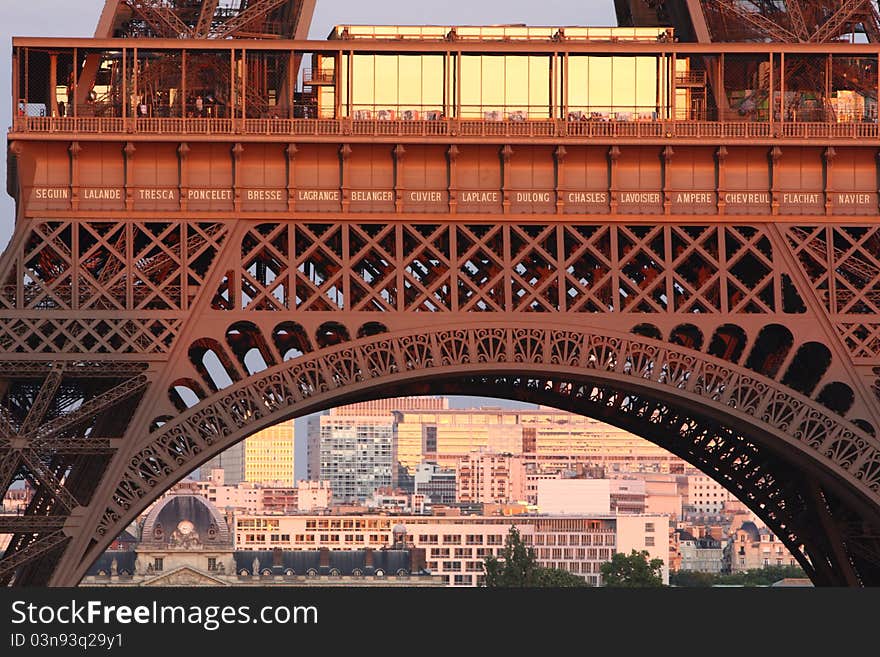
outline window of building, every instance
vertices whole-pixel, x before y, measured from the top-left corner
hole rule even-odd
[[[154,571],[159,572],[163,570],[164,560],[163,558],[159,557],[155,557],[153,567],[154,567]]]
[[[456,545],[461,544],[461,535],[443,535],[443,540],[444,544],[451,544]]]
[[[472,583],[472,575],[454,575],[454,585],[459,586],[470,586]]]
[[[212,557],[209,557],[207,561],[208,561],[208,571],[214,571],[217,569],[216,558]]]
[[[653,533],[655,530],[655,525],[652,521],[651,523],[645,523],[645,532],[648,533]]]
[[[655,540],[653,536],[647,536],[649,537],[645,537],[645,545],[648,546],[654,546],[655,544]]]

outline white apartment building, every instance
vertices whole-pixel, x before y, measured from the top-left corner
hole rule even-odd
[[[235,518],[235,544],[237,549],[269,550],[278,547],[288,550],[310,550],[327,547],[333,550],[378,549],[392,544],[392,527],[403,524],[414,547],[425,548],[429,570],[446,578],[448,586],[478,586],[484,581],[483,563],[487,556],[501,554],[510,526],[517,526],[525,542],[535,548],[539,565],[567,570],[584,578],[590,584],[601,585],[600,568],[614,553],[647,550],[651,558],[663,559],[663,581],[668,584],[668,562],[669,554],[668,517],[661,515],[596,515],[465,516],[411,516],[393,515],[314,516],[310,515],[286,516],[249,515]]]

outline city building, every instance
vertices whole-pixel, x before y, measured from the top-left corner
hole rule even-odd
[[[690,514],[700,516],[721,516],[725,503],[735,499],[731,493],[709,476],[699,473],[687,475],[687,507],[686,511]]]
[[[89,569],[79,586],[212,587],[239,586],[400,586],[409,587],[446,585],[445,579],[427,572],[424,550],[413,547],[402,525],[393,527],[389,544],[376,549],[370,548],[343,551],[324,548],[287,552],[281,549],[235,550],[226,520],[215,506],[200,496],[183,493],[167,496],[151,510],[137,530],[137,539],[126,533],[128,540],[115,542]]]
[[[450,409],[447,399],[434,397],[403,397],[347,405],[332,410],[331,415],[351,419],[360,417],[373,424],[381,419],[393,424],[396,432],[397,463],[402,471],[413,477],[422,461],[430,461],[446,469],[455,469],[460,459],[475,451],[522,455],[523,463],[533,479],[541,475],[601,467],[608,472],[680,473],[689,468],[684,461],[650,442],[614,427],[583,416],[547,407],[527,409],[508,409],[493,407]],[[308,479],[320,479],[321,434],[328,421],[325,415],[308,418]]]
[[[485,558],[490,555],[498,556],[503,548],[510,526],[517,526],[525,543],[535,548],[539,565],[567,570],[582,577],[590,584],[601,585],[600,565],[610,559],[614,553],[647,550],[651,558],[660,558],[664,561],[663,578],[668,583],[669,544],[668,537],[668,517],[659,515],[547,515],[479,516],[463,515],[459,512],[448,516],[402,515],[394,516],[370,514],[335,516],[300,515],[292,516],[241,515],[235,519],[236,548],[240,550],[270,550],[277,547],[287,550],[313,550],[324,547],[334,550],[350,550],[375,549],[393,542],[392,529],[398,525],[404,526],[414,547],[426,549],[427,569],[444,578],[449,586],[476,586],[483,582]]]
[[[218,469],[223,471],[223,475],[224,485],[228,485],[233,486],[245,481],[245,442],[242,441],[232,446],[205,462],[199,469],[199,473],[210,473]],[[202,474],[202,478],[206,478],[206,474]]]
[[[292,419],[269,427],[245,439],[244,454],[245,458],[244,469],[244,480],[251,483],[269,486],[296,486],[294,453],[295,435],[294,420]]]
[[[647,499],[646,484],[645,480],[630,478],[616,478],[610,480],[610,512],[618,514],[646,514]]]
[[[2,513],[7,514],[16,515],[24,513],[33,498],[34,488],[25,481],[24,485],[18,485],[7,490],[2,500]]]
[[[685,529],[675,529],[671,549],[678,552],[677,569],[689,571],[696,571],[710,573],[720,573],[724,570],[723,547],[721,541],[711,536],[696,537]]]
[[[329,508],[332,504],[332,491],[328,482],[318,481],[301,480],[297,482],[297,510],[307,512],[319,509]]]
[[[186,480],[175,486],[172,492],[181,493],[188,492],[201,495],[219,508],[229,512],[250,513],[291,513],[329,508],[332,504],[332,492],[328,482],[314,482],[303,480],[297,482],[296,486],[264,486],[248,482],[242,482],[235,485],[225,485],[224,470],[218,468],[210,472],[206,480],[202,481]]]
[[[426,500],[433,505],[446,505],[454,503],[456,498],[456,475],[454,470],[444,469],[435,463],[422,462],[417,468],[414,474],[414,492],[425,496]]]
[[[455,473],[456,491],[456,503],[507,503],[525,500],[525,472],[522,455],[504,454],[478,451],[469,453],[457,460]]]
[[[742,525],[732,532],[725,550],[726,566],[730,572],[738,572],[762,568],[768,566],[799,566],[798,562],[791,554],[784,544],[765,526],[759,526],[750,521],[745,521]]]
[[[334,503],[365,502],[377,489],[397,486],[397,455],[396,423],[391,415],[349,415],[334,409],[318,418],[319,434],[319,467],[317,480],[329,482]]]
[[[611,480],[605,479],[572,479],[552,479],[537,481],[537,505],[540,512],[551,514],[611,514]]]

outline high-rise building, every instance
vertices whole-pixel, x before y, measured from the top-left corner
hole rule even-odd
[[[294,420],[289,420],[263,430],[247,438],[245,442],[245,451],[244,478],[247,482],[267,485],[294,486],[296,481],[295,472],[294,441],[295,437]]]
[[[319,462],[318,479],[329,483],[332,490],[334,503],[364,502],[380,487],[395,487],[397,483],[396,425],[392,417],[385,415],[345,415],[337,413],[333,410],[330,414],[319,417]]]
[[[621,472],[683,472],[687,466],[681,459],[648,441],[593,419],[547,407],[520,409],[489,407],[451,410],[445,398],[404,397],[354,404],[334,409],[330,414],[337,417],[381,419],[394,425],[397,440],[398,484],[414,475],[420,463],[430,461],[447,470],[455,470],[460,460],[475,451],[520,455],[531,478],[590,467],[601,467],[610,474]],[[320,479],[322,466],[320,462],[322,425],[326,416],[310,418],[308,442],[308,477],[312,480]],[[528,487],[521,499],[535,498],[533,487]]]
[[[538,471],[555,471],[572,469],[587,465],[604,466],[608,472],[637,470],[655,472],[682,472],[686,465],[684,461],[658,446],[623,430],[583,416],[545,407],[530,409],[483,408],[472,409],[410,410],[401,409],[398,421],[399,456],[401,464],[412,472],[422,460],[430,460],[450,469],[471,451],[480,450],[523,455],[526,464],[534,464]]]
[[[261,431],[223,451],[202,465],[200,469],[203,480],[212,470],[223,469],[224,485],[233,486],[245,481],[270,485],[280,482],[284,485],[295,485],[294,466],[294,421],[290,420]]]
[[[223,451],[212,458],[200,467],[201,478],[206,480],[208,473],[218,469],[223,471],[223,481],[225,485],[234,486],[245,480],[245,442],[242,441]]]
[[[448,409],[448,399],[441,397],[395,397],[351,404],[335,408],[329,413],[335,416],[383,418],[395,424],[397,429],[397,462],[406,468],[406,472],[398,473],[410,478],[415,472],[415,468],[422,460],[423,440],[421,427],[410,426],[403,429],[417,429],[417,437],[407,433],[401,438],[400,411],[435,411]],[[320,478],[320,452],[322,416],[310,416],[307,423],[307,479],[316,480]]]

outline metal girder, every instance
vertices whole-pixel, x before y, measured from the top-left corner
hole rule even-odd
[[[129,362],[87,362],[67,361],[65,365],[65,375],[68,379],[75,378],[120,378],[124,376],[134,376],[144,371],[146,367],[143,363]],[[48,362],[0,361],[0,370],[5,378],[36,378],[41,379],[49,374],[56,362]]]
[[[8,413],[4,407],[0,406],[0,448],[9,446],[9,440],[17,433],[8,417]]]
[[[31,448],[26,448],[19,451],[22,460],[27,467],[31,474],[37,481],[36,483],[41,484],[49,494],[66,507],[69,512],[80,504],[67,489],[63,485],[49,467],[43,464],[38,454]]]
[[[68,538],[63,531],[59,530],[42,537],[20,550],[4,556],[0,561],[0,582],[8,581],[8,579],[17,568],[31,561],[56,548],[68,540]]]
[[[233,36],[236,32],[255,20],[264,16],[288,2],[291,0],[256,0],[258,2],[249,4],[247,8],[236,16],[223,23],[212,35],[215,38],[221,39]]]
[[[102,438],[50,438],[48,439],[37,439],[30,443],[33,448],[39,452],[56,454],[79,455],[106,455],[115,453],[117,449],[113,443],[122,439]]]
[[[796,34],[801,41],[808,41],[810,38],[809,30],[805,21],[802,9],[800,5],[800,0],[787,0],[786,5],[791,22]]]
[[[768,18],[759,13],[750,11],[741,6],[736,0],[716,0],[717,4],[719,8],[732,14],[748,23],[754,27],[766,33],[769,37],[775,41],[789,43],[796,43],[800,40],[797,35],[784,28]]]
[[[173,9],[161,5],[158,0],[128,0],[127,4],[150,25],[153,30],[160,36],[178,38],[191,36],[191,30],[189,26],[178,18]]]
[[[65,516],[45,516],[23,515],[0,515],[0,534],[37,533],[44,533],[59,530],[63,527],[67,519]]]
[[[195,38],[202,38],[207,37],[212,26],[213,18],[220,0],[203,0],[199,17],[192,35]]]
[[[20,466],[20,456],[18,452],[14,450],[0,450],[0,495],[4,496]]]
[[[53,399],[62,381],[64,366],[62,362],[53,366],[41,387],[19,430],[19,435],[26,435],[36,428],[42,422]]]
[[[869,10],[866,6],[871,4],[869,0],[843,0],[837,9],[816,31],[809,39],[810,42],[818,43],[822,43],[837,36],[840,29],[844,27],[848,20],[861,10]]]
[[[147,377],[143,374],[135,378],[126,381],[100,394],[84,403],[74,411],[60,416],[39,427],[36,437],[40,440],[44,440],[66,429],[95,416],[143,389],[148,383]]]

